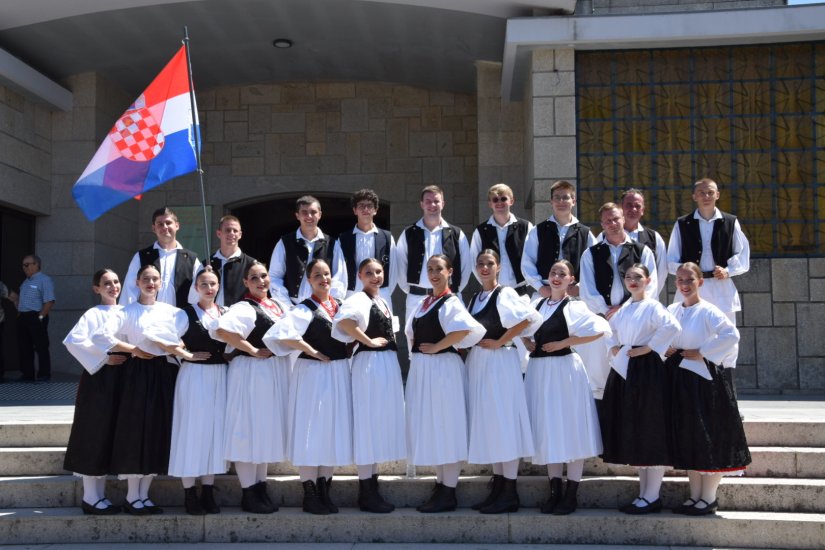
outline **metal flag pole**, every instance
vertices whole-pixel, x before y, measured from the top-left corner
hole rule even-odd
[[[197,171],[199,180],[200,188],[202,212],[204,228],[205,258],[207,264],[211,251],[209,237],[209,226],[207,218],[203,172],[201,158],[201,150],[200,133],[198,129],[196,105],[194,91],[192,67],[189,46],[188,26],[183,26],[184,36],[182,41],[186,52],[188,81],[189,85],[190,107],[192,115],[192,122],[196,153]]]

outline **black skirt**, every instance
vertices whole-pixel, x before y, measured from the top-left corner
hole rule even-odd
[[[599,411],[604,451],[601,457],[605,462],[638,466],[667,466],[672,464],[669,442],[670,424],[668,398],[669,382],[667,370],[657,353],[652,352],[643,356],[630,358],[626,381],[613,369],[609,374]]]
[[[672,448],[675,468],[691,470],[722,471],[740,470],[751,463],[751,457],[732,384],[722,369],[705,360],[712,379],[708,380],[688,370],[678,367],[682,358],[680,354],[669,357],[666,364],[671,368],[671,392]]]
[[[93,375],[84,370],[79,382],[75,405],[74,417],[63,466],[65,470],[88,476],[99,476],[111,474],[110,463],[121,388],[121,365],[105,365]]]
[[[175,384],[179,366],[167,361],[166,356],[148,360],[130,358],[122,367],[121,390],[110,465],[113,474],[167,474],[171,441]]]

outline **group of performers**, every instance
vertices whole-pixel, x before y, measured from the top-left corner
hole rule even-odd
[[[603,234],[597,239],[572,216],[576,189],[566,181],[551,187],[554,216],[535,226],[510,214],[514,193],[503,183],[491,187],[488,197],[493,216],[475,230],[471,246],[461,230],[441,219],[445,193],[435,185],[426,187],[421,196],[422,219],[403,231],[397,246],[391,234],[373,225],[379,198],[370,190],[356,191],[351,200],[358,224],[334,242],[320,231],[321,205],[313,196],[301,197],[295,206],[299,229],[279,239],[269,267],[240,252],[241,221],[225,215],[216,231],[222,246],[205,265],[176,242],[178,218],[167,208],[152,215],[156,244],[135,254],[124,284],[110,268],[95,273],[92,287],[102,303],[86,312],[63,342],[84,367],[64,467],[83,477],[83,513],[97,515],[162,513],[148,495],[154,475],[181,477],[186,512],[195,515],[219,513],[213,481],[233,464],[242,490],[241,508],[249,513],[270,514],[279,508],[267,489],[267,464],[288,461],[297,469],[304,490],[303,511],[320,515],[339,512],[331,496],[334,467],[356,464],[359,481],[358,507],[365,512],[390,513],[395,507],[379,493],[378,464],[391,461],[435,467],[435,487],[418,511],[429,514],[454,510],[462,462],[493,465],[489,494],[472,508],[486,514],[516,512],[520,505],[516,484],[520,460],[547,465],[549,490],[540,512],[561,515],[574,513],[586,458],[640,467],[639,497],[619,509],[632,515],[661,511],[659,492],[667,468],[688,469],[691,495],[674,512],[700,516],[717,511],[716,491],[723,474],[741,474],[750,459],[729,370],[735,366],[739,335],[730,315],[700,296],[706,287],[727,282],[734,269],[747,271],[747,243],[735,218],[714,208],[719,193],[714,181],[702,179],[694,188],[698,216],[679,219],[682,244],[659,259],[657,233],[625,226],[621,207],[610,202],[601,208]],[[410,352],[410,369],[404,387],[397,355],[400,325],[388,297],[396,284],[408,294],[404,329]],[[666,309],[658,300],[657,260],[673,264],[678,299]],[[127,480],[126,503],[117,507],[104,495],[107,474]],[[482,288],[465,303],[459,293],[474,272]],[[712,198],[710,217],[699,198]]]

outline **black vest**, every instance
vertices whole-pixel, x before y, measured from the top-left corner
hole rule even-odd
[[[300,285],[305,273],[306,266],[309,262],[308,251],[302,239],[296,237],[294,232],[281,236],[285,254],[285,266],[284,285],[291,298],[297,298]],[[332,266],[333,247],[328,236],[322,233],[322,237],[314,243],[312,259],[320,258],[325,260]]]
[[[553,313],[539,328],[534,335],[535,347],[534,351],[530,353],[530,357],[538,358],[541,357],[564,356],[573,353],[570,347],[560,349],[553,352],[542,351],[541,346],[549,342],[557,342],[565,339],[569,337],[569,331],[563,311],[570,299],[564,298]],[[546,297],[535,306],[538,312],[547,300]]]
[[[346,344],[332,337],[332,322],[325,316],[320,311],[316,303],[309,298],[300,303],[310,309],[313,313],[313,317],[304,334],[302,339],[314,349],[321,352],[332,360],[337,360],[349,358],[349,353]],[[299,356],[301,358],[317,361],[317,359],[302,352]],[[337,299],[334,299],[340,308],[341,303]]]
[[[497,307],[497,301],[502,287],[498,287],[487,297],[487,304],[480,310],[472,315],[476,320],[485,327],[486,331],[483,339],[490,339],[497,340],[503,336],[508,330],[502,325]],[[472,297],[467,311],[472,311],[474,304],[481,293],[477,293]]]
[[[714,264],[726,268],[728,259],[733,256],[733,239],[736,217],[720,211],[723,217],[714,221],[711,239],[711,250],[713,254]],[[694,213],[678,218],[677,222],[679,227],[681,242],[681,255],[680,262],[693,262],[701,266],[702,246],[701,234],[699,226],[699,220],[694,219]]]
[[[189,294],[193,281],[193,276],[194,266],[198,256],[195,252],[185,249],[178,249],[175,262],[175,272],[173,278],[173,285],[175,289],[176,303],[176,307],[183,309],[189,304],[188,299]],[[141,267],[145,265],[154,265],[160,273],[161,268],[160,263],[160,251],[152,246],[138,252]]]
[[[239,257],[229,258],[221,270],[222,260],[213,255],[210,259],[210,264],[214,271],[221,274],[221,286],[223,290],[224,306],[229,307],[240,301],[243,297],[247,290],[243,283],[243,277],[249,267],[256,259],[242,252]]]
[[[407,260],[407,283],[418,286],[422,270],[429,259],[425,257],[424,230],[417,225],[413,225],[404,230],[408,249]],[[462,276],[461,270],[460,237],[461,231],[458,227],[448,224],[448,226],[441,229],[442,247],[442,253],[450,259],[453,266],[453,273],[450,288],[452,292],[458,293]]]
[[[256,312],[256,320],[253,329],[245,339],[249,343],[254,347],[260,349],[266,347],[262,339],[268,330],[274,325],[275,321],[267,315],[261,306],[258,302],[249,298],[245,298],[244,301],[250,304]],[[250,354],[237,349],[237,353],[241,355],[250,356]]]
[[[608,306],[619,305],[611,303],[611,291],[614,279],[612,256],[609,245],[604,241],[590,248],[593,261],[595,284],[596,289],[603,298]],[[623,279],[625,273],[632,265],[641,261],[645,245],[632,241],[621,245],[617,265],[620,278]],[[621,303],[625,302],[631,295],[623,285],[623,297]]]
[[[188,320],[188,328],[185,334],[181,338],[189,352],[207,351],[211,354],[210,358],[204,361],[198,361],[197,364],[218,364],[225,363],[223,356],[226,347],[225,343],[217,341],[211,338],[198,317],[193,305],[189,304],[182,310],[186,313]],[[225,308],[220,308],[222,315],[225,311]]]
[[[414,353],[421,353],[419,346],[423,343],[436,343],[443,339],[446,335],[441,326],[438,316],[438,310],[443,306],[446,301],[455,297],[454,295],[448,295],[438,300],[433,306],[431,306],[429,311],[422,316],[417,318],[413,317],[413,333],[414,345],[411,351]],[[447,353],[458,353],[456,349],[452,346],[438,352],[438,354]]]
[[[637,233],[639,243],[642,244],[651,250],[654,255],[654,258],[657,264],[659,260],[658,255],[656,248],[656,233],[653,229],[649,228],[643,228],[643,230]]]
[[[397,347],[392,325],[392,316],[388,317],[383,313],[377,303],[374,300],[371,305],[367,328],[364,332],[370,338],[375,338],[382,337],[388,340],[388,345],[378,348],[371,348],[359,343],[356,349],[355,354],[365,351],[397,351]]]
[[[351,231],[340,234],[338,239],[347,267],[347,289],[351,291],[355,291],[355,283],[358,270],[356,263],[356,235]],[[381,262],[384,272],[384,281],[381,288],[389,287],[390,259],[390,251],[391,235],[389,231],[378,228],[378,232],[374,234],[374,248],[373,257]]]
[[[522,283],[524,280],[520,265],[525,240],[529,231],[529,223],[525,220],[518,218],[516,222],[508,226],[505,238],[505,248],[518,284]],[[501,251],[499,247],[497,227],[486,222],[477,226],[476,230],[478,231],[481,241],[481,249],[491,249],[497,252],[501,257]]]
[[[580,281],[579,272],[580,261],[582,254],[588,249],[590,228],[577,222],[569,227],[566,233],[564,242],[560,244],[558,228],[554,220],[546,220],[536,225],[536,233],[538,240],[538,244],[536,265],[540,278],[546,279],[552,266],[559,258],[560,251],[563,251],[564,258],[571,262],[574,268],[574,276]]]

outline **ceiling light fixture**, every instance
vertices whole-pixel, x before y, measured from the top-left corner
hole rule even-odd
[[[291,48],[293,44],[292,40],[284,38],[278,38],[273,41],[273,46],[276,48],[286,49]]]

